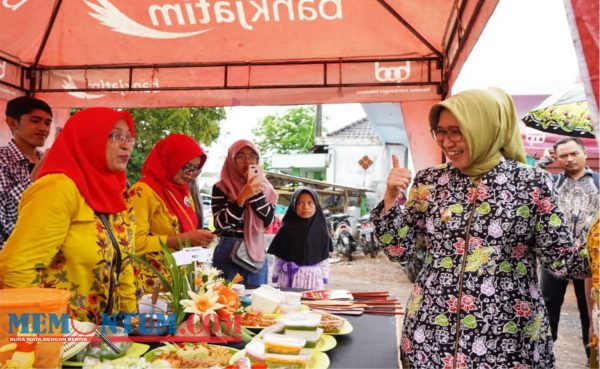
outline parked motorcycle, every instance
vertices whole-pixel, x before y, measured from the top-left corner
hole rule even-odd
[[[352,261],[352,254],[356,249],[357,245],[354,237],[352,234],[352,229],[349,220],[349,214],[335,214],[328,216],[328,219],[330,230],[333,234],[332,241],[333,239],[335,251],[344,256],[350,261]]]
[[[360,245],[365,255],[369,254],[371,258],[375,258],[377,255],[380,249],[379,243],[374,235],[374,226],[370,219],[369,213],[360,218],[357,227],[357,234]]]

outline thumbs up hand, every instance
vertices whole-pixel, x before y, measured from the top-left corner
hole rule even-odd
[[[386,191],[384,195],[384,208],[386,213],[394,204],[402,192],[406,190],[412,178],[410,171],[406,168],[400,167],[399,161],[397,156],[393,153],[392,158],[392,167],[389,173],[386,184]]]

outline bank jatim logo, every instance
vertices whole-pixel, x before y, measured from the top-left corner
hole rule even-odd
[[[115,91],[122,96],[132,93],[158,93],[160,88],[158,77],[151,80],[153,81],[135,82],[131,84],[131,88],[136,89],[131,91],[123,91],[130,88],[129,83],[120,78],[112,80],[99,79],[87,82],[86,89],[97,90],[121,89],[121,91]],[[65,79],[63,79],[62,88],[66,90],[71,90],[67,94],[82,99],[96,99],[104,97],[105,94],[92,93],[79,91],[71,91],[79,89],[79,87],[70,75],[67,75]]]
[[[116,32],[133,36],[157,39],[169,39],[195,36],[209,31],[218,26],[236,24],[249,31],[253,30],[256,25],[260,24],[285,21],[300,24],[320,20],[330,21],[341,20],[343,16],[343,0],[289,1],[285,2],[274,0],[241,0],[231,1],[215,0],[175,1],[170,3],[152,4],[147,7],[147,15],[144,20],[136,21],[122,11],[109,0],[85,0],[86,4],[94,11],[88,14]],[[188,31],[177,31],[177,28],[187,27]],[[199,28],[189,32],[190,26]]]
[[[411,68],[410,61],[406,61],[403,65],[391,65],[381,66],[379,62],[374,62],[374,71],[376,80],[380,82],[394,82],[399,83],[409,78],[411,73]]]

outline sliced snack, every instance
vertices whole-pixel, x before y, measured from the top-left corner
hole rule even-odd
[[[320,324],[322,313],[306,312],[300,312],[286,315],[282,320],[286,333],[289,331],[315,331]]]
[[[314,331],[308,331],[290,330],[286,330],[286,336],[300,338],[305,340],[305,344],[304,348],[315,348],[320,337],[323,332],[323,328],[318,328]]]
[[[339,332],[342,328],[346,319],[337,316],[332,314],[326,313],[322,313],[321,321],[319,327],[323,329],[324,333],[332,333]]]
[[[265,361],[268,368],[276,368],[299,369],[305,369],[310,359],[310,354],[293,355],[271,354],[265,354]]]
[[[305,347],[306,343],[305,339],[278,334],[270,333],[265,335],[263,339],[264,341],[265,352],[268,353],[282,354],[295,355],[299,354],[301,349]]]

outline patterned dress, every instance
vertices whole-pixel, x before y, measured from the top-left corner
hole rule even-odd
[[[115,275],[116,271],[113,265],[115,249],[100,219],[89,206],[74,183],[68,176],[59,173],[43,176],[24,192],[19,211],[19,217],[27,220],[18,222],[0,255],[0,288],[26,288],[33,287],[62,289],[70,291],[69,309],[77,320],[93,321],[105,311],[110,293],[114,299],[113,312],[134,313],[137,307],[136,301],[140,291],[136,291],[131,259],[126,255],[134,250],[135,215],[128,199],[126,211],[108,215],[108,220],[120,248],[122,259],[122,270],[119,276],[119,284],[110,292],[111,274]]]
[[[543,300],[538,286],[537,261],[558,276],[567,278],[580,277],[590,272],[585,251],[574,248],[570,232],[564,223],[548,178],[541,170],[528,167],[513,161],[503,161],[473,185],[470,178],[448,164],[420,171],[416,177],[407,202],[403,209],[397,204],[384,216],[382,203],[372,213],[378,237],[386,246],[384,250],[389,259],[396,261],[411,258],[416,247],[424,247],[426,251],[425,265],[418,277],[406,308],[401,349],[405,368],[449,368],[513,369],[554,368],[553,346]]]
[[[135,252],[137,256],[145,258],[152,266],[168,278],[168,274],[162,265],[163,261],[161,243],[166,244],[168,236],[181,233],[179,219],[174,215],[172,215],[164,202],[152,188],[145,183],[141,182],[136,182],[128,191],[136,215]],[[137,285],[140,286],[145,293],[151,293],[155,282],[159,279],[151,270],[135,262],[133,264]],[[172,248],[172,251],[179,251],[179,246]]]

